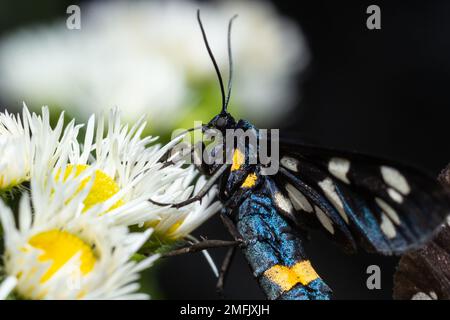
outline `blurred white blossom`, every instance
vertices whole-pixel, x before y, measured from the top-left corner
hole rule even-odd
[[[271,124],[287,113],[299,96],[294,77],[306,66],[309,56],[303,37],[297,25],[278,14],[273,6],[263,1],[231,1],[200,3],[189,1],[154,1],[150,2],[97,2],[81,5],[81,30],[68,30],[64,20],[47,25],[25,29],[4,38],[0,44],[0,94],[9,102],[26,101],[35,106],[47,104],[67,110],[69,114],[85,120],[92,112],[117,106],[124,110],[125,120],[134,123],[143,113],[148,115],[152,132],[168,133],[169,129],[193,118],[205,121],[220,108],[220,95],[214,71],[205,49],[195,15],[197,8],[202,9],[202,16],[209,39],[226,81],[228,69],[226,43],[227,24],[230,17],[237,13],[239,17],[235,24],[232,40],[235,64],[235,78],[231,109],[234,114],[247,117],[259,124]]]

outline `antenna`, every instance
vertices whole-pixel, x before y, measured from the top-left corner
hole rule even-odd
[[[232,46],[231,48],[231,30],[233,21],[239,16],[235,15],[230,19],[228,27],[228,48],[229,68],[228,91],[228,92],[223,110],[224,111],[226,112],[230,100],[231,94],[232,85],[233,71]]]
[[[203,38],[206,48],[214,66],[217,76],[219,81],[222,98],[222,112],[226,111],[226,102],[224,86],[222,77],[219,68],[212,52],[210,48],[204,28],[201,20],[200,13],[200,9],[198,9],[197,12],[197,18],[202,34]]]

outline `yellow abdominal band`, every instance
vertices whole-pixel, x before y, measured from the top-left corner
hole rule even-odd
[[[289,290],[299,283],[303,285],[307,285],[311,282],[319,277],[311,265],[310,260],[304,260],[297,263],[291,267],[280,265],[275,265],[270,268],[264,272],[264,276],[268,278],[272,282],[278,285],[284,292]]]

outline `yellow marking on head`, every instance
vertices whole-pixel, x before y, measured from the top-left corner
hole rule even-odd
[[[239,149],[235,149],[233,156],[232,162],[231,171],[235,171],[240,170],[245,161],[245,157]]]
[[[246,178],[241,187],[246,188],[251,188],[255,186],[258,178],[257,179],[257,175],[254,173],[250,173]]]
[[[43,251],[43,252],[38,259],[41,262],[52,261],[51,265],[41,279],[40,282],[43,283],[48,280],[76,254],[80,252],[80,271],[83,276],[91,272],[96,262],[96,257],[90,246],[76,236],[66,231],[54,230],[40,232],[29,239],[28,243],[32,246]]]
[[[283,291],[287,291],[294,287],[296,284],[300,283],[303,285],[308,285],[312,281],[320,277],[318,275],[314,270],[309,260],[305,260],[303,261],[297,262],[294,266],[290,267],[279,265],[275,265],[270,268],[264,272],[264,275],[274,283],[278,285]]]

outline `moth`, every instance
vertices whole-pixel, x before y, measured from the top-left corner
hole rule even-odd
[[[192,198],[177,204],[165,204],[149,200],[155,204],[181,207],[200,200],[214,185],[218,185],[219,197],[224,207],[220,215],[240,247],[264,293],[270,299],[285,299],[308,300],[330,299],[332,291],[314,269],[304,250],[305,232],[311,228],[319,228],[348,253],[354,253],[359,246],[371,252],[387,255],[398,254],[419,246],[429,239],[450,212],[450,198],[448,189],[441,186],[430,176],[410,166],[358,153],[329,149],[301,143],[279,140],[279,171],[273,175],[263,175],[264,167],[263,163],[251,163],[249,156],[254,146],[248,145],[238,149],[235,145],[226,145],[223,152],[232,152],[232,164],[199,164],[199,169],[210,177],[208,183]],[[231,94],[233,65],[230,36],[233,17],[228,24],[228,47],[229,69],[228,91],[226,95],[221,73],[211,50],[198,10],[197,17],[206,48],[216,71],[222,95],[222,111],[206,124],[189,130],[216,130],[225,135],[227,130],[241,129],[255,132],[257,138],[261,139],[259,129],[246,120],[235,120],[227,110]]]

